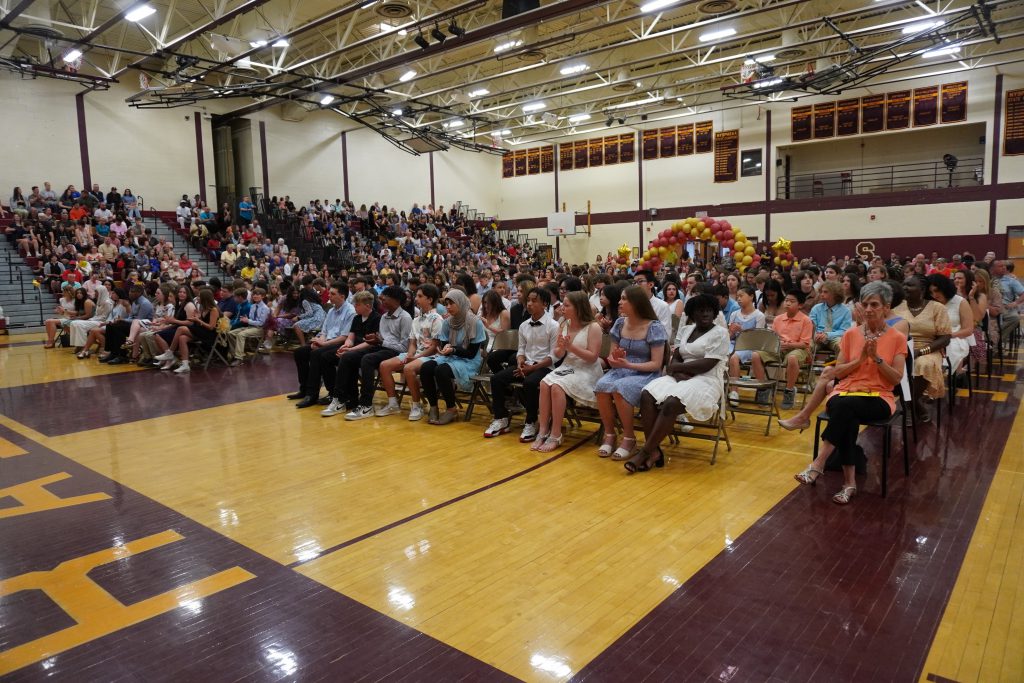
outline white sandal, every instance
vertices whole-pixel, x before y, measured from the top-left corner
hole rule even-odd
[[[623,438],[620,443],[618,448],[612,453],[611,460],[622,461],[630,458],[636,445],[636,438]]]
[[[857,488],[854,486],[845,486],[831,498],[833,502],[840,505],[845,505],[849,503],[852,498],[857,494]]]
[[[810,466],[800,473],[793,476],[795,479],[802,484],[810,485],[814,485],[819,477],[825,473]]]
[[[616,434],[605,434],[604,436],[602,444],[598,450],[599,457],[605,458],[609,457],[612,453],[615,447]]]

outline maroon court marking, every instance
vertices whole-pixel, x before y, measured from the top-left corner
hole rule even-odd
[[[919,681],[929,649],[955,582],[1019,406],[1024,387],[1019,381],[1008,402],[995,403],[979,393],[973,401],[959,400],[954,416],[945,415],[941,432],[932,424],[921,428],[921,440],[914,446],[910,478],[903,477],[900,436],[895,432],[887,499],[880,498],[879,468],[881,430],[869,430],[860,438],[869,456],[869,474],[849,507],[836,506],[828,498],[839,488],[839,474],[827,473],[817,485],[797,488],[576,675],[575,681],[661,680],[684,681]],[[642,476],[672,476],[671,461],[664,471]],[[996,379],[988,387],[1000,387]]]
[[[131,604],[236,566],[256,575],[254,579],[25,667],[5,677],[4,681],[81,680],[211,681],[220,680],[514,680],[501,671],[293,571],[112,480],[106,478],[2,426],[0,434],[29,453],[2,461],[0,486],[11,486],[63,471],[72,476],[47,488],[61,498],[97,492],[109,494],[108,500],[0,520],[0,580],[55,567],[58,563],[168,530],[175,531],[185,539],[96,568],[89,577],[123,603]],[[22,591],[0,600],[0,659],[5,650],[72,625],[70,618],[40,591]]]

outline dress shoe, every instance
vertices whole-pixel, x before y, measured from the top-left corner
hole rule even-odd
[[[301,399],[306,398],[306,393],[302,390],[297,391],[297,392],[287,395],[287,399],[292,400],[297,400]]]
[[[128,361],[122,356],[115,356],[106,361],[109,366],[124,364]]]
[[[318,401],[319,405],[330,405],[332,399],[330,395],[326,395],[328,396],[321,397]]]
[[[305,408],[317,405],[319,405],[317,400],[309,397],[305,397],[294,406],[299,409]]]

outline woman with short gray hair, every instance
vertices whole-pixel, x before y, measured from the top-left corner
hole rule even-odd
[[[855,473],[856,444],[860,425],[885,419],[895,412],[894,387],[902,380],[906,353],[906,338],[886,323],[892,299],[892,290],[886,283],[873,282],[861,289],[864,323],[851,328],[843,335],[834,372],[838,383],[827,400],[828,424],[821,436],[822,442],[818,456],[806,470],[794,476],[800,483],[813,485],[824,472],[825,462],[834,451],[838,453],[844,476],[843,486],[832,498],[834,503],[846,505],[857,492]]]

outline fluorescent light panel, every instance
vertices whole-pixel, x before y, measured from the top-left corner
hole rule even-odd
[[[330,104],[335,99],[333,95],[327,94],[320,101],[321,105],[326,106]]]
[[[627,108],[660,102],[665,98],[658,96],[654,96],[642,100],[626,102],[608,106],[604,108],[607,111]]]
[[[941,26],[944,22],[940,20],[930,20],[908,25],[901,30],[904,35],[910,35]]]
[[[125,14],[125,19],[131,22],[138,22],[150,16],[156,12],[156,9],[147,4],[143,4],[133,9]]]
[[[77,49],[72,49],[63,56],[63,60],[68,63],[73,62],[78,59],[82,57],[83,53]]]
[[[403,74],[399,77],[400,82],[406,82],[411,80],[416,77],[417,73],[415,70],[409,70]]]
[[[464,121],[458,119],[453,121],[443,124],[444,128],[448,129],[452,129],[459,128],[465,125]]]
[[[546,103],[542,102],[534,102],[532,103],[525,104],[521,107],[523,112],[530,112],[542,110],[546,107]]]
[[[567,119],[571,123],[577,123],[581,122],[586,121],[592,118],[591,114],[584,113],[571,116]]]
[[[485,88],[482,88],[468,92],[467,96],[471,98],[475,98],[483,96],[490,94],[489,90]]]
[[[681,0],[653,0],[641,6],[641,12],[645,13],[657,11],[678,3]]]
[[[513,40],[498,45],[492,50],[496,53],[502,52],[511,49],[521,46],[524,42],[521,40]]]
[[[749,58],[744,61],[744,64],[748,65],[761,64],[776,60],[776,56],[773,54],[768,54],[764,55],[760,55]]]
[[[575,65],[567,66],[560,69],[560,74],[564,76],[572,75],[584,72],[589,70],[589,65],[585,64],[577,64]]]
[[[702,42],[708,42],[732,36],[737,33],[736,29],[732,28],[720,29],[722,30],[711,31],[700,35],[698,39]]]
[[[280,38],[273,43],[273,47],[280,48],[286,47],[290,44],[288,40],[284,38]]]
[[[926,51],[922,55],[923,58],[932,58],[951,55],[959,53],[961,49],[960,46],[953,45],[955,46],[948,46]]]

